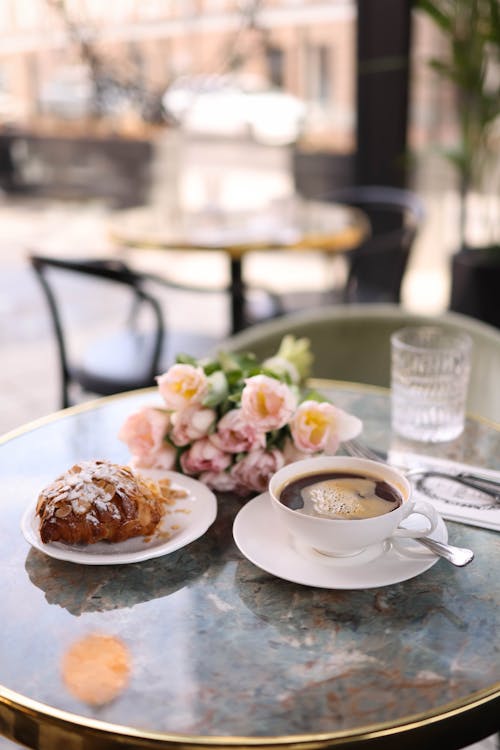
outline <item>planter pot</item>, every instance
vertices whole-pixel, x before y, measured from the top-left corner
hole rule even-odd
[[[450,310],[468,315],[500,328],[500,245],[490,247],[462,249],[452,257],[452,273]]]

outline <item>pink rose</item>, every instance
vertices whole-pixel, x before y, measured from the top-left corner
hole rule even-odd
[[[234,465],[231,470],[231,475],[236,479],[237,483],[252,490],[263,492],[267,490],[270,477],[279,469],[284,465],[284,458],[282,453],[277,449],[270,450],[257,450],[248,454]]]
[[[214,445],[209,439],[205,437],[193,443],[191,447],[181,455],[180,461],[182,469],[186,474],[198,474],[202,472],[212,472],[219,473],[228,467],[232,460],[232,456],[224,452]]]
[[[362,427],[361,421],[355,417],[327,402],[318,402],[310,400],[300,404],[290,423],[291,432],[296,448],[300,451],[307,453],[323,452],[332,456],[336,451],[341,441],[351,439],[358,435]]]
[[[164,447],[156,453],[148,456],[143,456],[133,455],[131,461],[132,466],[137,469],[157,469],[170,471],[174,469],[176,457],[176,449],[166,443]]]
[[[241,409],[235,409],[228,412],[222,417],[218,423],[216,433],[210,436],[210,440],[218,447],[222,450],[231,453],[248,452],[257,448],[264,448],[266,440],[264,432],[258,432],[256,428],[245,419]]]
[[[180,411],[172,413],[171,417],[172,427],[170,437],[173,442],[176,446],[184,446],[207,435],[212,427],[216,419],[216,413],[213,409],[201,407],[195,404],[187,407]]]
[[[202,368],[187,364],[175,364],[164,374],[156,378],[158,385],[159,391],[168,409],[175,410],[181,410],[192,404],[200,404],[208,389],[208,380]]]
[[[237,488],[237,483],[235,478],[227,471],[220,472],[204,472],[197,478],[212,489],[218,492],[234,492]]]
[[[299,450],[294,443],[290,438],[286,438],[283,448],[283,455],[285,463],[286,464],[292,463],[296,461],[304,459],[309,457],[309,454]]]
[[[145,407],[127,418],[120,429],[117,437],[126,443],[132,455],[134,467],[153,468],[172,469],[175,461],[175,450],[164,439],[168,431],[170,423],[169,414],[163,410],[150,407]]]
[[[244,418],[259,430],[265,432],[283,427],[290,419],[296,408],[296,396],[288,386],[271,377],[264,375],[257,375],[245,380],[245,386],[242,392],[241,405]]]

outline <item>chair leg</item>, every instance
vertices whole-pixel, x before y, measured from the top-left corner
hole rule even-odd
[[[71,404],[69,393],[69,379],[65,373],[62,378],[61,387],[61,395],[60,399],[61,409],[68,408]]]

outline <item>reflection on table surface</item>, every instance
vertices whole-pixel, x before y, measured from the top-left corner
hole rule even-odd
[[[78,459],[105,458],[123,463],[128,460],[126,449],[116,436],[124,417],[144,404],[156,404],[158,396],[154,390],[107,399],[75,408],[17,433],[0,443],[3,515],[0,527],[2,627],[0,656],[0,731],[36,748],[42,736],[59,740],[64,727],[66,747],[76,747],[70,737],[89,736],[89,719],[105,722],[97,727],[115,747],[123,725],[129,727],[137,746],[147,745],[144,733],[184,734],[198,738],[240,736],[254,739],[302,736],[299,746],[312,739],[325,746],[340,732],[347,733],[338,747],[353,747],[363,736],[371,747],[395,747],[385,729],[397,726],[399,741],[424,741],[445,726],[440,747],[459,747],[494,732],[500,699],[500,655],[494,647],[500,623],[500,536],[496,532],[448,522],[450,542],[475,549],[476,558],[467,568],[455,569],[440,559],[430,570],[406,582],[371,590],[339,591],[306,587],[280,580],[255,567],[239,553],[232,539],[232,523],[243,501],[229,497],[221,498],[216,522],[203,537],[172,554],[133,565],[92,567],[54,560],[28,546],[19,529],[20,517],[39,490]],[[97,706],[71,687],[64,670],[70,652],[92,635],[112,639],[118,654],[125,654],[126,671],[113,700]],[[319,385],[337,404],[363,418],[366,442],[389,448],[389,394],[383,390],[324,382]],[[486,424],[469,420],[461,440],[425,449],[431,454],[500,470],[500,433]],[[22,708],[28,698],[39,702],[33,713]],[[73,714],[48,719],[54,709]],[[366,737],[366,727],[376,725],[380,732]],[[420,714],[420,721],[411,728],[408,717]],[[429,722],[437,716],[444,725]]]
[[[345,252],[358,245],[370,231],[368,218],[361,210],[344,205],[315,201],[308,201],[295,197],[285,200],[272,202],[266,209],[248,211],[208,210],[191,211],[175,209],[158,205],[128,209],[115,213],[109,228],[111,238],[121,244],[140,247],[190,249],[223,249],[236,259],[247,252],[272,249],[319,250]]]

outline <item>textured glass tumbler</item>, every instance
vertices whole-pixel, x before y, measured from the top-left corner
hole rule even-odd
[[[462,433],[464,427],[465,409],[470,371],[472,340],[467,334],[440,326],[416,326],[397,330],[391,337],[391,407],[392,429],[401,436],[415,440],[429,442],[442,442],[454,439]]]

